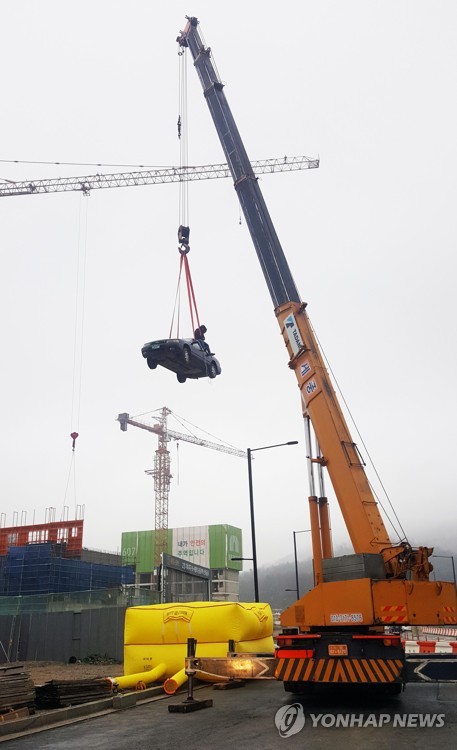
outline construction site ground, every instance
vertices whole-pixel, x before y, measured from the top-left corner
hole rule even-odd
[[[52,680],[77,680],[104,677],[114,677],[124,675],[123,664],[95,663],[86,663],[82,662],[72,664],[60,662],[38,661],[18,662],[30,675],[35,685],[40,685]]]
[[[355,697],[340,688],[336,693],[306,698],[285,693],[279,681],[250,681],[241,689],[218,691],[209,686],[198,687],[194,697],[200,700],[213,699],[213,707],[187,714],[168,712],[168,705],[182,704],[187,692],[167,698],[160,688],[137,701],[135,694],[118,696],[119,705],[106,705],[108,701],[98,701],[90,705],[56,710],[58,724],[37,727],[38,716],[22,722],[20,733],[0,735],[0,746],[6,750],[34,750],[48,748],[54,750],[79,750],[86,747],[101,750],[125,750],[132,745],[161,750],[216,748],[220,750],[250,750],[254,748],[273,750],[283,746],[290,750],[301,750],[310,746],[324,750],[334,750],[337,743],[339,750],[352,750],[363,743],[364,750],[411,750],[439,750],[455,747],[457,723],[456,685],[417,684],[408,686],[404,694],[395,698],[374,697],[365,689]],[[282,712],[289,706],[293,712],[302,705],[306,720],[298,733],[280,736],[275,720],[278,711]],[[341,727],[335,726],[337,717],[353,713],[358,721],[367,721],[367,726]],[[418,714],[439,715],[440,721],[436,727],[419,726]],[[394,726],[395,715],[412,717],[412,726]],[[382,726],[373,725],[372,716],[384,718]]]

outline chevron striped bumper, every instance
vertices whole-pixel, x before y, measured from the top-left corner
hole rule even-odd
[[[386,684],[395,682],[401,679],[403,667],[403,661],[399,659],[374,659],[328,658],[315,659],[311,658],[292,658],[279,658],[275,672],[276,679],[285,682],[343,683],[382,683]]]
[[[291,634],[278,636],[278,645],[275,656],[277,660],[275,678],[286,683],[315,684],[319,683],[328,684],[346,683],[361,684],[382,684],[387,685],[403,683],[405,672],[405,656],[399,636],[393,636],[334,632],[315,634]]]

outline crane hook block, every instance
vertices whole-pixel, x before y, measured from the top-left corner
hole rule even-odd
[[[74,452],[75,448],[75,444],[76,438],[80,435],[76,432],[72,432],[70,436],[71,437],[73,442],[72,443],[72,449]]]
[[[178,229],[178,233],[179,251],[184,254],[188,253],[190,249],[189,243],[190,233],[190,229],[188,226],[180,225]]]

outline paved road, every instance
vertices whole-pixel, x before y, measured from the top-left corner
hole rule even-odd
[[[394,699],[374,698],[363,694],[355,695],[343,692],[300,700],[284,692],[282,685],[273,681],[260,684],[252,682],[237,690],[215,691],[208,687],[195,692],[197,699],[213,698],[214,706],[191,714],[169,714],[168,703],[182,701],[185,695],[168,700],[158,700],[129,709],[0,743],[1,750],[113,750],[129,750],[134,747],[144,750],[268,750],[279,748],[293,750],[311,747],[324,750],[352,750],[363,743],[364,750],[439,750],[457,747],[457,685],[441,686],[439,691],[437,685],[410,685],[402,696]],[[302,708],[305,716],[305,725],[297,734],[281,737],[275,723],[275,715],[278,710],[286,711],[293,704],[297,704],[288,710],[298,717],[292,728],[300,728]],[[402,722],[408,714],[413,725],[419,721],[415,714],[442,715],[436,721],[444,726],[427,728],[392,726],[395,714],[400,714]],[[334,727],[338,714],[344,717],[355,715],[355,723],[371,722],[371,726]],[[374,726],[383,714],[383,727]],[[287,716],[282,725],[287,728]],[[313,720],[319,725],[313,728]]]

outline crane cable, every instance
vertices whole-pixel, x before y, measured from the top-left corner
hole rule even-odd
[[[194,288],[189,264],[188,255],[190,250],[189,239],[190,234],[189,221],[189,186],[187,180],[181,179],[179,183],[179,196],[178,217],[179,223],[178,236],[180,259],[177,287],[170,329],[169,338],[171,338],[175,319],[177,317],[177,335],[179,339],[181,288],[182,270],[184,270],[191,322],[192,332],[201,327],[200,323]],[[179,79],[177,133],[180,146],[180,154],[179,165],[184,174],[188,163],[188,138],[187,115],[187,57],[185,48],[181,48],[178,54]]]
[[[173,327],[175,316],[177,316],[177,322],[176,335],[179,339],[180,327],[180,292],[181,274],[182,266],[180,263],[175,299],[172,316],[169,334],[168,338],[172,338]]]
[[[76,465],[75,454],[76,440],[79,435],[79,426],[81,407],[84,332],[86,268],[87,256],[88,214],[88,203],[82,204],[87,195],[81,194],[79,206],[77,246],[76,255],[76,279],[75,298],[74,331],[73,362],[70,434],[72,441],[72,450],[64,498],[64,506],[65,508],[71,478],[73,478],[73,493],[75,508],[75,519],[77,514],[76,493]]]
[[[369,482],[370,487],[377,501],[382,509],[394,532],[397,534],[399,543],[408,541],[406,533],[375,464],[356,422],[333,370],[328,360],[322,345],[315,329],[310,320],[310,324],[319,346],[328,369],[331,374],[337,389],[345,406],[356,431],[365,450],[369,461],[373,469],[382,490],[395,519],[394,521],[390,515],[388,510],[383,503],[371,482]],[[398,524],[398,528],[394,522],[396,521]]]
[[[178,117],[177,126],[179,145],[179,166],[181,170],[189,165],[188,156],[188,123],[187,100],[187,56],[183,47],[178,54]],[[184,180],[180,180],[179,187],[179,212],[178,221],[179,225],[189,226],[189,190],[188,181]]]

